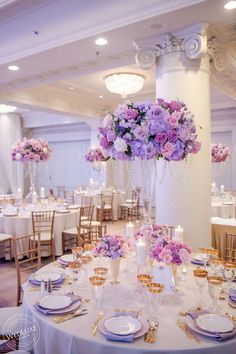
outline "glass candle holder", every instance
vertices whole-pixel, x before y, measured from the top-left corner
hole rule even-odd
[[[202,269],[196,268],[198,269],[194,269],[193,272],[196,284],[198,286],[199,292],[199,304],[201,307],[202,303],[202,292],[203,288],[207,281],[208,272]]]
[[[210,306],[210,310],[217,313],[218,311],[218,300],[220,297],[222,290],[222,288],[223,278],[218,276],[211,276],[207,278],[210,296],[212,299],[212,305]]]
[[[104,278],[100,276],[93,276],[89,278],[89,279],[91,286],[92,294],[93,298],[95,301],[96,307],[97,309],[101,309],[102,305],[103,294],[104,290],[105,278]]]

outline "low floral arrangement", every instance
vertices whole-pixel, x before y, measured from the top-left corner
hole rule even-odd
[[[167,237],[158,238],[151,252],[151,257],[156,260],[163,263],[170,264],[170,263],[178,265],[185,264],[190,262],[191,258],[192,249],[185,243],[177,239],[171,240]]]
[[[168,236],[168,225],[164,225],[154,224],[152,226],[153,230],[149,236],[154,239],[156,239],[160,237],[163,237]],[[135,238],[136,240],[145,236],[144,234],[146,234],[141,230],[140,230],[135,233]]]
[[[211,158],[212,162],[214,162],[221,163],[226,161],[230,155],[229,148],[224,145],[220,143],[212,143],[211,146]]]
[[[106,161],[106,157],[105,156],[100,148],[96,148],[92,149],[88,149],[90,150],[86,153],[85,157],[86,161],[93,162],[99,162]]]
[[[136,157],[142,159],[150,160],[154,158],[158,159],[163,158],[167,160],[179,161],[185,159],[190,153],[195,154],[200,150],[201,144],[197,140],[196,127],[192,115],[188,110],[184,103],[176,101],[167,102],[162,99],[157,99],[157,103],[133,103],[128,101],[118,106],[114,113],[107,114],[103,119],[99,131],[100,145],[106,151],[107,156],[119,160],[130,160]]]
[[[27,138],[24,137],[22,141],[17,141],[13,146],[11,154],[12,158],[13,161],[30,162],[36,162],[45,161],[49,160],[52,151],[50,149],[47,141],[40,138],[36,139],[32,138],[31,139]]]
[[[101,240],[96,246],[93,250],[94,255],[97,256],[109,257],[113,259],[116,259],[123,256],[128,252],[130,247],[129,246],[128,242],[121,237],[123,236],[117,235],[104,235]]]

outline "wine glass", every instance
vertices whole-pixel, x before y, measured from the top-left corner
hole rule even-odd
[[[194,269],[193,272],[196,284],[198,286],[200,299],[199,302],[200,307],[202,304],[202,291],[205,284],[206,284],[208,272],[202,269],[198,268],[196,269]]]
[[[103,294],[104,290],[105,278],[104,278],[100,276],[93,276],[89,278],[91,286],[92,294],[93,298],[95,301],[95,303],[96,309],[100,309],[102,308],[102,304]]]
[[[217,257],[211,257],[209,261],[209,263],[211,267],[211,271],[212,275],[216,275],[216,276],[222,273],[222,272],[224,268],[223,266],[224,262],[223,260]]]
[[[141,295],[142,301],[145,304],[147,304],[147,285],[152,282],[153,276],[152,276],[148,274],[139,274],[138,276],[137,274],[138,286],[139,294]]]
[[[206,266],[210,258],[209,249],[207,248],[200,248],[201,256],[201,258],[204,264],[204,269],[206,272]]]
[[[151,310],[149,316],[149,320],[157,321],[158,319],[158,314],[161,302],[161,294],[164,288],[164,285],[160,283],[157,283],[151,282],[147,284],[147,288],[149,292],[149,299]]]
[[[74,289],[76,285],[79,278],[80,271],[81,267],[81,262],[77,261],[75,262],[70,262],[69,267],[69,268],[72,272],[72,289]]]
[[[74,261],[78,261],[83,253],[83,247],[72,247],[72,251],[73,259]]]
[[[223,265],[223,273],[225,278],[227,282],[228,288],[228,293],[229,291],[233,280],[234,280],[236,273],[236,264],[232,262],[224,262]]]
[[[93,269],[95,270],[94,271],[95,275],[103,277],[105,279],[107,278],[108,268],[104,267],[97,267]]]
[[[217,313],[218,311],[218,301],[217,301],[220,297],[221,296],[222,288],[223,278],[218,276],[211,276],[207,278],[208,282],[209,292],[212,299],[212,305],[210,306],[210,310]]]

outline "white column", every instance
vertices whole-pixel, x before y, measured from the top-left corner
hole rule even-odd
[[[155,46],[157,62],[156,88],[157,96],[166,100],[178,100],[183,101],[194,115],[199,138],[202,144],[201,152],[189,159],[185,169],[184,162],[172,162],[167,166],[165,178],[163,183],[159,185],[156,195],[156,218],[158,223],[174,225],[180,224],[184,230],[184,240],[192,246],[195,250],[202,246],[209,247],[211,244],[211,198],[210,194],[211,180],[210,147],[210,104],[209,81],[209,58],[206,52],[206,36],[204,31],[179,38],[168,36],[164,42]],[[150,55],[150,46],[148,55]]]

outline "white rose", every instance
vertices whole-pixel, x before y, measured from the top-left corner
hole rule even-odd
[[[47,154],[48,153],[48,149],[45,147],[43,147],[43,153]]]
[[[109,114],[107,114],[103,119],[102,123],[102,127],[105,128],[109,127],[112,123],[112,116]]]
[[[17,160],[21,160],[22,156],[20,153],[16,153],[15,158]]]
[[[119,137],[118,136],[114,142],[114,146],[116,150],[120,152],[124,152],[127,151],[127,145],[124,139],[123,139]]]

